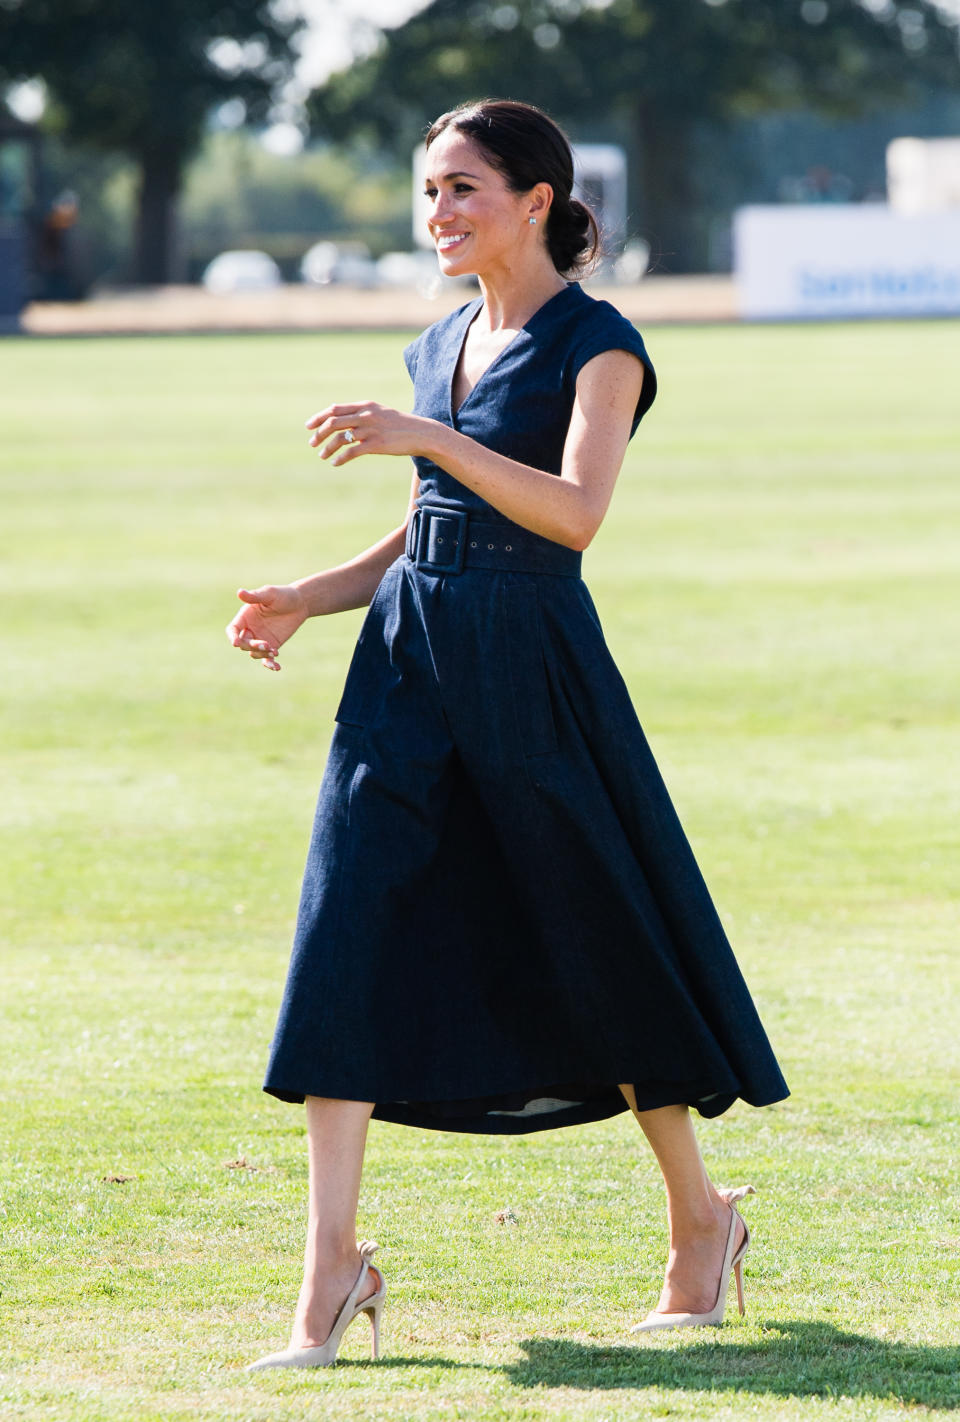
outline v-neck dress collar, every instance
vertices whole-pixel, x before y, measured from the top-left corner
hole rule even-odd
[[[455,344],[455,357],[449,373],[448,400],[448,412],[451,426],[457,430],[460,413],[482,383],[521,339],[525,333],[529,333],[543,313],[560,298],[568,295],[573,284],[569,283],[539,306],[504,347],[493,357],[459,405],[454,410],[454,384],[468,333],[484,306],[484,297],[477,298],[463,310],[464,319],[460,326]]]

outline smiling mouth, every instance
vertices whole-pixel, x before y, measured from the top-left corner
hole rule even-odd
[[[463,233],[440,235],[436,240],[438,251],[443,252],[452,250],[465,240],[469,234]]]

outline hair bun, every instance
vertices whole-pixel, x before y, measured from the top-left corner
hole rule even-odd
[[[598,225],[592,211],[580,200],[556,192],[547,224],[546,237],[551,257],[558,272],[584,275],[594,267],[601,253],[601,241]]]

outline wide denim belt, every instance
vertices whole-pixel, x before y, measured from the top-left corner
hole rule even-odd
[[[469,568],[541,573],[577,577],[581,574],[582,554],[511,523],[485,520],[469,512],[438,505],[423,504],[415,508],[408,523],[405,554],[420,570],[453,576]]]

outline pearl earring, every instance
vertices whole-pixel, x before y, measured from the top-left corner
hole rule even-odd
[[[537,221],[536,217],[530,217],[527,222],[531,225],[536,225]]]

